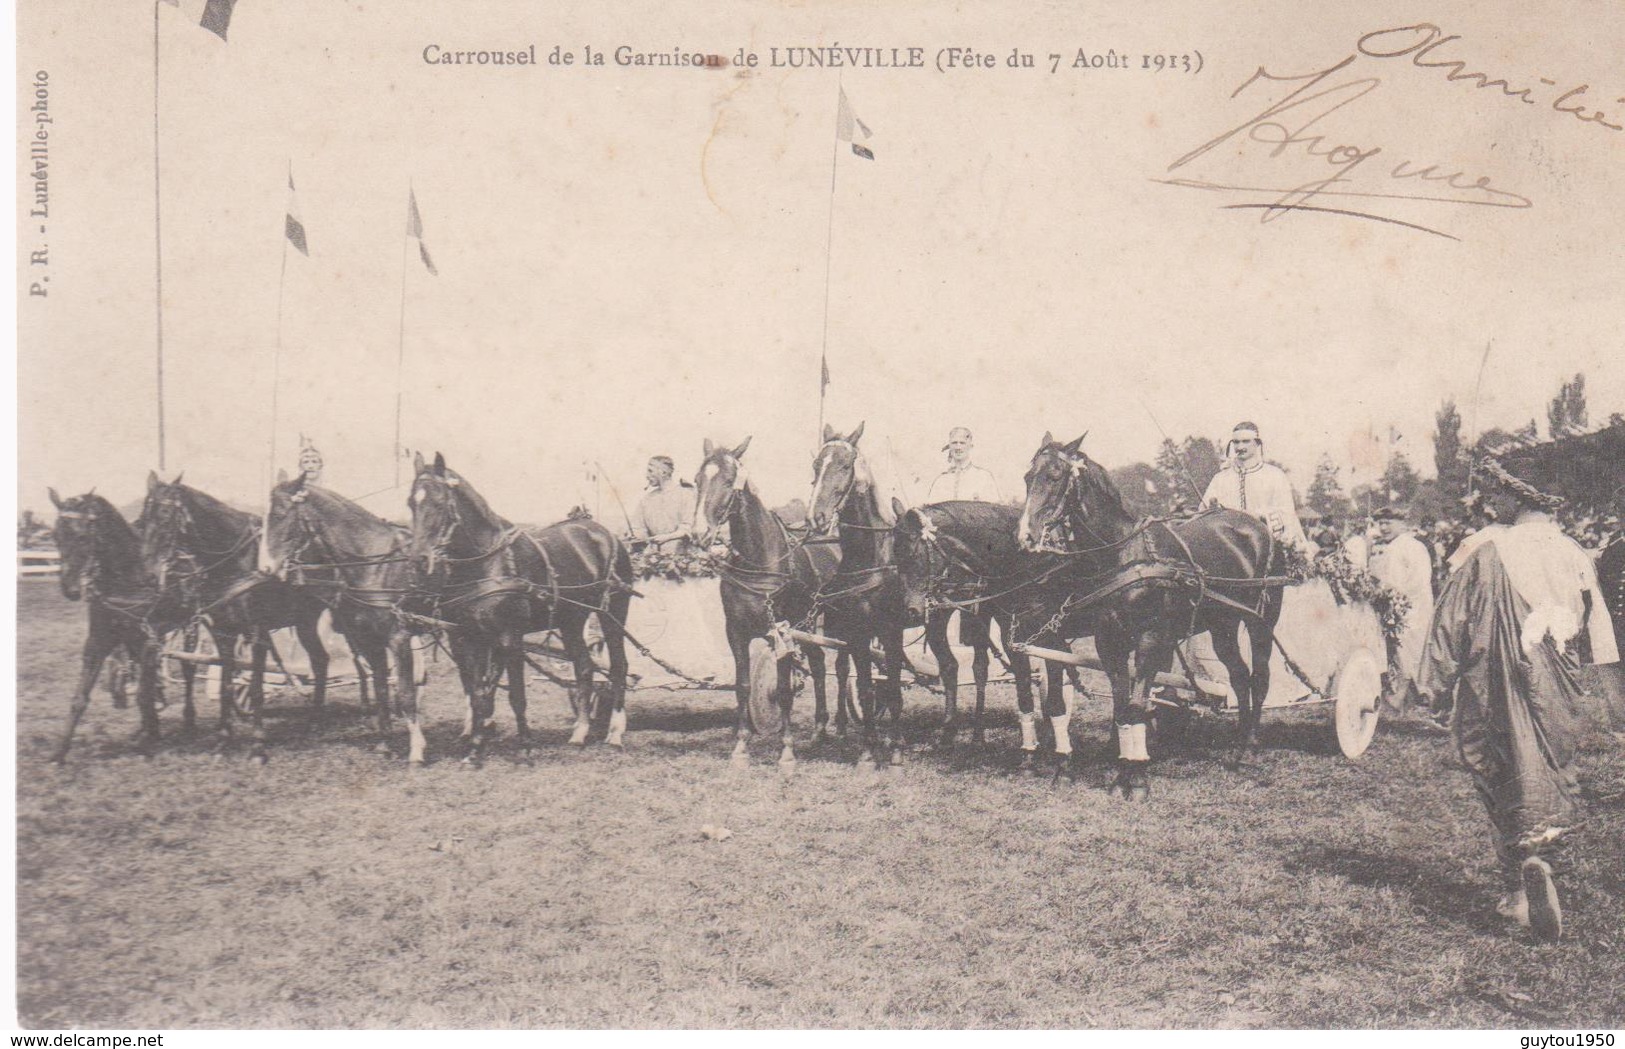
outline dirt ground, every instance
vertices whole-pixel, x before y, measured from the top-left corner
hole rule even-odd
[[[65,769],[46,764],[75,676],[85,613],[46,582],[19,585],[18,994],[23,1025],[43,1027],[969,1027],[1597,1028],[1625,1026],[1625,762],[1616,739],[1598,729],[1580,761],[1590,816],[1562,881],[1569,931],[1562,943],[1540,946],[1499,919],[1487,820],[1445,737],[1415,724],[1387,725],[1359,762],[1337,754],[1325,708],[1267,714],[1260,757],[1232,772],[1221,761],[1231,722],[1199,719],[1184,743],[1160,748],[1152,799],[1134,805],[1108,795],[1107,709],[1095,703],[1073,720],[1083,771],[1076,785],[1018,776],[1012,692],[994,689],[988,747],[912,752],[902,772],[860,773],[852,741],[801,747],[799,774],[785,781],[773,766],[778,747],[761,743],[748,770],[728,769],[733,700],[717,693],[634,692],[626,750],[569,748],[567,702],[553,685],[535,685],[530,710],[541,741],[530,761],[505,737],[480,769],[455,761],[462,709],[451,668],[439,664],[426,694],[432,765],[414,773],[404,765],[404,731],[381,737],[359,717],[354,689],[340,689],[319,722],[298,695],[272,697],[270,764],[213,756],[214,699],[202,703],[197,737],[179,735],[178,703],[164,712],[165,741],[154,760],[134,754],[135,709],[115,710],[100,688]],[[922,743],[940,716],[939,700],[917,688],[908,695],[907,728]],[[797,702],[805,740],[809,695]]]

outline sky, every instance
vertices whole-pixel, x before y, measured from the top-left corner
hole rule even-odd
[[[1594,422],[1625,408],[1625,253],[1618,164],[1625,135],[1398,60],[1358,59],[1372,91],[1318,122],[1321,144],[1381,145],[1380,162],[1490,178],[1533,202],[1524,210],[1391,201],[1360,206],[1447,234],[1327,213],[1274,216],[1222,204],[1258,200],[1159,184],[1174,159],[1250,118],[1291,88],[1244,83],[1260,65],[1279,75],[1323,70],[1351,52],[1363,32],[1416,21],[1407,6],[1259,3],[1249,15],[1179,3],[998,5],[721,2],[688,6],[243,0],[225,42],[188,21],[200,4],[158,7],[158,120],[168,474],[245,505],[261,503],[272,463],[293,470],[302,434],[324,452],[327,484],[393,516],[405,512],[392,453],[398,368],[405,446],[444,455],[509,518],[542,522],[583,501],[612,523],[641,490],[646,457],[666,453],[691,477],[705,440],[751,440],[752,475],[771,502],[806,496],[819,418],[819,356],[828,347],[827,420],[843,432],[865,422],[864,450],[906,499],[923,498],[950,427],[962,424],[1009,495],[1046,429],[1112,466],[1153,458],[1163,435],[1223,437],[1237,420],[1253,419],[1302,492],[1323,453],[1358,483],[1350,439],[1392,429],[1416,466],[1430,474],[1433,412],[1452,397],[1472,431],[1539,420],[1562,379],[1585,371]],[[157,465],[153,9],[140,4],[22,0],[18,79],[50,73],[50,296],[20,296],[18,499],[46,510],[45,486],[135,499]],[[1464,3],[1429,8],[1475,66],[1518,81],[1584,84],[1603,102],[1625,94],[1625,77],[1595,40],[1625,38],[1625,12],[1595,3],[1582,18],[1495,17]],[[768,48],[835,43],[864,46],[971,46],[999,57],[995,70],[766,68]],[[1327,175],[1325,158],[1236,139],[1177,174],[1293,186]],[[584,47],[762,53],[754,71],[547,66],[547,54]],[[1078,50],[1202,55],[1200,74],[1066,68]],[[421,60],[425,46],[536,50],[540,67],[437,68]],[[834,141],[839,90],[871,132],[872,162]],[[311,255],[288,251],[283,234],[290,170]],[[410,185],[439,276],[428,274],[404,230]],[[35,235],[24,222],[17,247],[25,282]],[[1035,53],[1037,69],[1005,68],[1012,47]]]

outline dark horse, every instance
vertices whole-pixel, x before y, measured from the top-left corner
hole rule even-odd
[[[139,671],[137,698],[142,723],[140,750],[150,755],[158,740],[157,675],[159,652],[164,635],[183,626],[185,617],[176,601],[160,601],[158,588],[142,564],[139,537],[109,501],[93,492],[63,501],[53,488],[48,493],[59,514],[53,533],[61,559],[59,586],[67,600],[84,600],[88,608],[89,629],[82,653],[82,673],[72,700],[63,734],[50,760],[59,764],[65,760],[76,727],[87,708],[94,683],[106,658],[122,645]],[[196,667],[183,662],[184,702],[183,724],[189,732],[195,725],[193,690]]]
[[[1128,513],[1106,471],[1081,451],[1082,437],[1062,446],[1047,433],[1026,474],[1026,504],[1018,526],[1020,540],[1027,549],[1059,551],[1079,561],[1085,589],[1071,598],[1092,623],[1097,649],[1111,681],[1120,758],[1118,785],[1127,797],[1149,792],[1145,727],[1150,715],[1150,692],[1156,673],[1169,671],[1178,641],[1208,631],[1239,703],[1239,750],[1255,748],[1261,708],[1269,686],[1269,662],[1285,577],[1283,551],[1265,523],[1241,510],[1211,510],[1181,521],[1136,520]],[[1251,670],[1240,654],[1239,631],[1246,624],[1251,652]]]
[[[406,718],[409,736],[409,764],[423,765],[425,748],[413,668],[412,636],[425,630],[408,626],[409,620],[396,612],[399,605],[409,609],[414,571],[408,551],[410,531],[389,522],[328,489],[308,484],[303,473],[291,481],[283,477],[271,493],[261,569],[317,597],[330,611],[335,628],[341,632],[373,676],[378,731],[388,731],[390,717],[389,656],[393,654],[397,683],[394,708]]]
[[[470,760],[479,760],[491,728],[496,684],[505,671],[518,739],[529,747],[525,684],[526,633],[556,630],[574,666],[577,695],[582,697],[571,743],[585,744],[591,726],[595,664],[584,636],[588,618],[597,613],[609,660],[608,701],[599,708],[610,746],[621,747],[626,726],[625,695],[628,664],[625,649],[625,624],[631,597],[632,568],[627,550],[607,529],[589,519],[567,520],[534,531],[518,528],[492,511],[483,498],[437,454],[431,466],[416,456],[416,474],[409,502],[412,515],[412,554],[420,569],[434,619],[448,623],[448,643],[470,702]]]
[[[976,608],[997,623],[1006,642],[1014,640],[1046,642],[1060,631],[1060,623],[1046,632],[1020,634],[1021,627],[1046,622],[1064,600],[1068,565],[1055,555],[1024,552],[1016,538],[1020,510],[1007,505],[952,500],[906,511],[898,501],[894,546],[905,604],[914,615],[928,615],[928,637],[934,650],[947,647],[946,620],[951,610]],[[1022,769],[1031,772],[1037,769],[1038,736],[1029,658],[1013,649],[1007,653],[1015,679],[1023,749]],[[1070,716],[1063,697],[1062,668],[1050,663],[1043,712],[1053,726],[1057,754],[1064,763],[1071,753],[1069,730]],[[982,716],[986,674],[985,655],[977,651],[977,699],[973,739],[983,741]],[[944,670],[944,685],[951,688],[950,671]],[[953,692],[949,692],[949,717],[953,717]]]
[[[248,696],[253,733],[252,756],[261,761],[267,758],[262,714],[264,669],[273,630],[292,626],[308,655],[314,679],[312,705],[320,708],[325,699],[328,657],[316,627],[324,607],[314,596],[257,571],[260,521],[176,480],[166,484],[149,472],[147,496],[142,515],[142,556],[165,599],[178,598],[189,616],[204,617],[211,626],[221,662],[220,731],[222,747],[232,740],[237,639],[247,636],[253,646],[252,673]]]
[[[903,764],[901,671],[904,663],[903,630],[909,623],[892,554],[892,526],[879,504],[872,472],[857,446],[865,427],[861,424],[849,435],[842,437],[826,424],[822,446],[815,459],[808,517],[814,536],[838,529],[840,557],[838,571],[824,583],[816,604],[823,609],[825,633],[843,642],[854,659],[865,735],[859,763],[873,764],[878,704],[873,682],[871,642],[878,639],[883,655],[884,702],[890,715],[882,746],[891,753],[891,764]]]
[[[773,658],[770,641],[779,623],[806,628],[818,617],[817,592],[836,572],[840,555],[832,543],[794,543],[784,523],[764,505],[750,481],[742,460],[751,438],[731,450],[704,441],[704,460],[696,476],[696,503],[691,537],[708,547],[725,525],[729,530],[729,558],[719,568],[727,637],[735,663],[737,707],[736,741],[731,760],[736,767],[745,765],[754,724],[751,713],[752,648],[765,649],[758,660]],[[787,773],[795,768],[791,716],[794,693],[790,659],[776,659],[776,677],[753,686],[776,705],[782,740],[780,767]],[[802,645],[820,709],[824,707],[824,651],[816,645]]]

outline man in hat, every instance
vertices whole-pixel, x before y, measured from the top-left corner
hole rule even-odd
[[[1391,674],[1386,695],[1391,707],[1402,711],[1409,705],[1433,613],[1432,558],[1428,548],[1415,535],[1405,513],[1393,507],[1385,507],[1374,514],[1380,533],[1381,543],[1372,555],[1369,570],[1379,581],[1405,598],[1410,603],[1404,628],[1390,659]]]
[[[673,458],[657,454],[649,460],[646,469],[647,490],[636,507],[632,519],[633,542],[639,545],[651,544],[663,554],[678,550],[686,540],[688,525],[693,516],[695,499],[693,489],[676,480]]]
[[[1452,711],[1455,742],[1490,816],[1506,888],[1498,912],[1531,927],[1544,940],[1561,936],[1562,913],[1551,867],[1563,838],[1580,819],[1573,762],[1584,719],[1577,676],[1579,662],[1618,663],[1617,643],[1588,554],[1559,530],[1550,513],[1561,503],[1487,457],[1479,468],[1497,522],[1465,540],[1452,560],[1454,569],[1441,593],[1422,659],[1417,689],[1437,714]]]
[[[948,442],[942,449],[948,456],[948,468],[933,481],[926,500],[928,504],[948,501],[963,500],[997,503],[1001,501],[998,488],[991,473],[971,462],[971,452],[974,446],[971,431],[964,426],[956,426],[950,432]]]
[[[1203,507],[1223,507],[1245,511],[1265,521],[1277,538],[1307,552],[1313,552],[1313,548],[1304,532],[1298,516],[1291,486],[1283,470],[1264,460],[1259,428],[1251,421],[1236,424],[1226,448],[1229,463],[1215,475],[1203,497]]]

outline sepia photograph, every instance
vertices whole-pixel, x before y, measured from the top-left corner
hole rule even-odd
[[[1517,1032],[1525,1049],[1608,1046],[1625,1024],[1625,449],[1625,8],[1599,0],[1424,4],[759,0],[516,4],[485,0],[16,0],[16,512],[13,1030],[31,1032],[880,1030]]]

